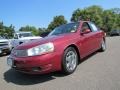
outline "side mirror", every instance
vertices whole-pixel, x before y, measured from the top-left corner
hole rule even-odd
[[[82,36],[84,34],[90,33],[92,31],[90,29],[86,29],[82,32],[81,31]]]

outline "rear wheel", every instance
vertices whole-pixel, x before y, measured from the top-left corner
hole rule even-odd
[[[106,43],[104,39],[103,39],[101,43],[101,46],[100,51],[103,52],[106,50]]]
[[[78,64],[78,55],[76,51],[73,47],[68,47],[64,52],[62,63],[62,69],[65,74],[70,74],[74,72]]]

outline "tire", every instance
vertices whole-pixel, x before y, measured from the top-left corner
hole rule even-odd
[[[64,52],[62,63],[62,69],[63,73],[67,75],[71,74],[76,70],[78,63],[78,55],[76,51],[73,47],[68,47]]]
[[[9,51],[8,50],[7,55],[10,55],[11,53],[11,51]]]
[[[102,39],[101,44],[101,46],[100,51],[103,52],[106,50],[106,43],[104,39]]]

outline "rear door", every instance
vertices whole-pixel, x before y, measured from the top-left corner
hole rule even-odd
[[[102,33],[101,32],[95,24],[91,22],[89,22],[89,25],[92,31],[93,33],[94,31],[94,35],[93,39],[94,37],[94,43],[93,41],[95,49],[95,50],[99,49],[101,45],[102,37]]]

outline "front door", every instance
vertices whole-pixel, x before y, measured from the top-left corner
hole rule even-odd
[[[88,23],[86,22],[84,22],[81,29],[81,33],[84,33],[80,35],[82,36],[80,37],[81,39],[80,44],[80,48],[81,56],[82,58],[88,55],[93,52],[95,48],[94,45],[96,40],[95,40],[94,36],[95,34],[91,29]],[[87,33],[85,33],[83,32],[87,29],[91,31]]]

